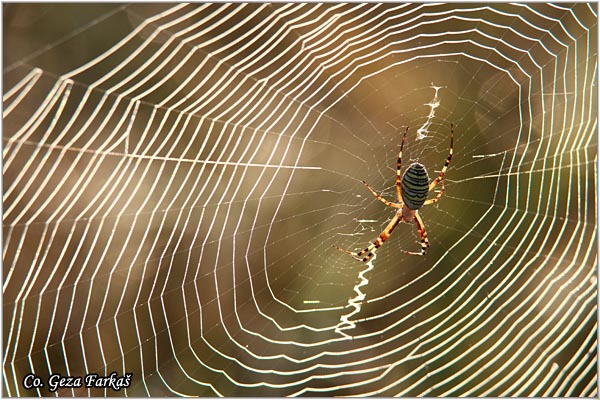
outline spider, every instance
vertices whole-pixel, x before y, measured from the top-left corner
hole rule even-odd
[[[427,249],[430,245],[424,225],[418,211],[422,206],[436,203],[441,197],[445,190],[444,185],[445,173],[452,159],[453,151],[453,124],[451,124],[450,148],[448,157],[438,177],[429,184],[429,177],[425,166],[417,162],[411,164],[405,172],[401,175],[402,152],[406,136],[408,132],[408,126],[403,136],[397,163],[396,188],[398,203],[389,202],[380,195],[366,182],[361,181],[377,199],[388,206],[397,209],[396,214],[381,233],[377,239],[366,248],[356,253],[336,247],[340,251],[350,255],[359,261],[368,262],[373,256],[376,250],[388,239],[392,232],[401,221],[407,223],[415,223],[421,239],[421,252],[415,252],[400,250],[404,253],[414,255],[425,255]],[[441,190],[433,199],[427,199],[428,194],[441,182]],[[364,258],[360,257],[366,254]]]

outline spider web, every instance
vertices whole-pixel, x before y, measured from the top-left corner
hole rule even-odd
[[[29,372],[46,380],[51,373],[74,376],[133,373],[132,384],[118,395],[273,396],[303,395],[462,396],[597,396],[597,252],[596,229],[597,104],[597,9],[591,4],[440,5],[428,4],[253,4],[5,5],[3,124],[3,379],[5,395],[48,395],[48,386],[26,390],[21,383]],[[363,187],[362,179],[393,201],[396,161],[403,129],[409,127],[402,165],[421,161],[433,179],[448,155],[450,123],[455,125],[454,155],[442,200],[421,210],[431,246],[426,257],[401,254],[419,249],[415,227],[401,223],[369,264],[360,263],[332,248],[360,249],[376,238],[394,214]],[[113,389],[59,388],[59,395],[106,395]]]

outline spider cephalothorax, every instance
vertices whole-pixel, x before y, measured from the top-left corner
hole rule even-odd
[[[364,181],[365,185],[376,198],[388,206],[398,209],[395,215],[375,241],[362,251],[356,253],[336,247],[340,251],[351,255],[356,259],[367,262],[372,258],[376,249],[380,247],[391,234],[400,221],[407,223],[415,223],[421,239],[421,252],[400,251],[408,254],[419,255],[425,255],[429,243],[423,222],[418,212],[422,206],[432,204],[438,201],[444,192],[444,180],[446,171],[451,161],[453,152],[453,125],[451,124],[450,148],[448,157],[438,177],[430,183],[428,174],[425,166],[419,163],[414,163],[409,166],[402,176],[401,174],[402,152],[408,130],[407,126],[403,136],[397,163],[396,186],[398,203],[388,202]],[[441,189],[434,199],[427,199],[428,194],[441,182]]]

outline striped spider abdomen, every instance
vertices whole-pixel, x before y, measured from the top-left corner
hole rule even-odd
[[[429,177],[425,166],[419,163],[412,163],[404,173],[401,180],[401,193],[404,204],[407,207],[411,210],[418,210],[423,206],[427,198],[429,191]]]

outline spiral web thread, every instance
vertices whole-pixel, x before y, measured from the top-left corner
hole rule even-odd
[[[3,230],[4,394],[13,396],[47,394],[47,388],[25,390],[20,382],[28,372],[38,376],[133,373],[133,382],[121,395],[280,396],[294,395],[471,396],[597,396],[597,268],[596,216],[597,132],[597,8],[591,4],[442,5],[428,4],[186,4],[119,6],[4,69],[3,120]],[[455,155],[447,175],[444,198],[421,211],[432,246],[425,257],[408,256],[398,250],[417,250],[415,227],[401,224],[368,265],[333,250],[333,245],[362,249],[375,238],[394,214],[363,188],[362,178],[393,201],[395,166],[403,127],[410,126],[403,165],[423,161],[433,179],[447,156],[450,122],[455,124]],[[46,60],[80,56],[68,47],[74,40],[98,37],[126,19],[132,24],[128,34],[66,71],[46,66]],[[112,389],[59,389],[61,395],[103,395]]]

